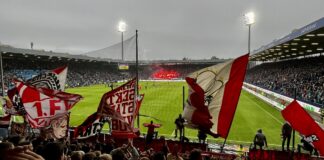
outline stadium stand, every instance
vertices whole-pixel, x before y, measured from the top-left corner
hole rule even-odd
[[[265,63],[248,70],[247,75],[245,81],[263,88],[274,91],[281,94],[294,98],[294,88],[296,88],[296,99],[307,102],[319,107],[324,105],[324,66],[324,55],[319,57],[314,57],[301,59],[289,60],[272,63]]]

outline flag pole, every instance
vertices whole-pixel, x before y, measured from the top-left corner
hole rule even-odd
[[[292,152],[294,152],[295,148],[295,129],[293,129],[293,133],[292,142],[293,140],[292,145]],[[294,88],[294,100],[296,100],[296,95],[297,97],[296,93],[297,95],[296,85]]]
[[[69,110],[68,114],[67,125],[67,129],[66,136],[67,134],[66,138],[67,136],[67,140],[69,143],[71,138],[70,135],[70,123],[69,125],[70,121],[70,116],[71,112]]]
[[[1,92],[3,97],[5,96],[4,83],[3,67],[3,58],[2,53],[3,53],[1,49],[1,43],[0,46],[0,61],[1,75],[1,88],[2,88]]]
[[[182,89],[182,99],[183,109],[184,111],[185,103],[185,86],[183,86]]]
[[[224,149],[227,139],[226,137],[221,147],[220,153],[223,153]]]
[[[182,101],[183,109],[184,111],[185,103],[185,86],[183,86],[182,89]],[[180,135],[180,140],[183,144],[184,141],[185,135],[185,127],[183,127],[182,135]],[[182,136],[182,140],[181,138]]]
[[[138,91],[139,87],[138,89],[139,80],[138,67],[138,30],[136,30],[136,100],[139,94],[139,89]],[[138,109],[137,118],[137,127],[140,128],[140,122],[139,111]]]

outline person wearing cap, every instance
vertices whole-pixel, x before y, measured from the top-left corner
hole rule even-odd
[[[268,147],[267,144],[266,136],[262,133],[262,129],[259,129],[256,134],[253,141],[254,145],[254,148],[255,150],[258,145],[262,151],[264,144],[267,148]]]

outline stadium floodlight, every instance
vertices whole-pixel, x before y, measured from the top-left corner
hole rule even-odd
[[[121,58],[123,62],[124,60],[124,53],[123,38],[123,32],[127,31],[126,30],[126,23],[124,21],[120,21],[118,25],[118,31],[121,32]]]
[[[255,23],[255,16],[254,12],[249,12],[245,14],[244,13],[245,21],[246,25],[251,25]]]
[[[126,23],[124,21],[120,21],[118,25],[118,31],[121,32],[125,32],[126,30]]]
[[[248,53],[250,53],[250,49],[251,37],[251,25],[255,23],[255,17],[254,12],[249,12],[245,14],[244,15],[245,23],[248,27],[249,30],[248,35]]]

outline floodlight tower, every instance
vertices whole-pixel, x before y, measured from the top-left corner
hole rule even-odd
[[[121,48],[121,55],[122,53],[121,57],[123,62],[124,60],[124,54],[123,39],[123,32],[127,31],[126,30],[126,23],[124,21],[120,21],[118,25],[118,31],[121,32],[121,43],[122,41],[121,45],[122,43]]]
[[[254,12],[249,12],[245,14],[244,13],[245,23],[248,27],[249,30],[248,35],[248,53],[250,53],[251,36],[251,25],[255,23],[255,16]]]

